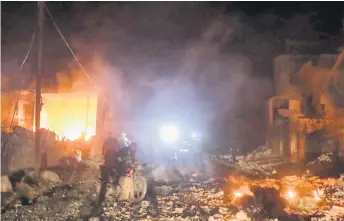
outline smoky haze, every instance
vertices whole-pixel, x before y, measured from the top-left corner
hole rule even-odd
[[[173,2],[129,3],[74,3],[67,6],[62,3],[47,3],[62,32],[71,45],[77,56],[99,89],[106,89],[115,110],[115,121],[112,125],[118,130],[125,127],[125,122],[133,122],[141,125],[153,120],[169,117],[178,118],[206,133],[217,146],[227,149],[231,146],[249,150],[265,142],[266,124],[266,101],[273,93],[272,79],[273,71],[272,58],[283,51],[284,43],[282,39],[300,37],[300,31],[295,31],[295,22],[302,23],[300,29],[311,30],[309,24],[309,16],[300,16],[286,20],[269,13],[263,14],[256,17],[250,17],[238,12],[224,14],[222,7],[209,7],[208,3]],[[9,19],[7,26],[13,27],[6,32],[3,42],[3,62],[2,73],[7,76],[17,74],[21,59],[27,49],[29,40],[32,34],[35,22],[35,4],[26,4],[17,13],[28,11],[25,23],[22,19]],[[48,18],[45,25],[44,72],[45,82],[59,82],[56,76],[58,72],[73,76],[73,71],[82,73]],[[22,73],[29,75],[33,60],[29,59]],[[317,39],[318,33],[309,31],[306,36],[308,41]],[[285,24],[275,31],[265,31],[274,28],[277,22]],[[80,79],[86,77],[79,74]]]

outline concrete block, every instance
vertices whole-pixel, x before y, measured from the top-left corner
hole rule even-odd
[[[45,181],[54,183],[58,183],[60,182],[60,178],[58,174],[52,171],[46,170],[44,171],[42,171],[40,175],[40,178]]]
[[[12,192],[12,185],[10,181],[8,176],[6,174],[5,176],[1,176],[1,184],[0,182],[1,187],[1,191],[2,193],[5,192]]]

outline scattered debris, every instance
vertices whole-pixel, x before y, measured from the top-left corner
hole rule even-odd
[[[237,217],[235,218],[239,220],[242,221],[240,220],[244,221],[249,220],[249,219],[246,213],[242,211],[239,211],[236,215],[235,217]]]
[[[60,178],[58,174],[52,171],[45,170],[41,172],[40,177],[43,181],[55,183],[59,183],[60,182]]]
[[[135,203],[125,200],[120,200],[117,194],[108,192],[103,202],[97,206],[98,198],[97,194],[101,186],[96,179],[98,171],[89,167],[82,167],[76,172],[66,168],[58,172],[46,171],[49,176],[45,180],[58,181],[57,185],[37,192],[38,187],[19,181],[12,189],[21,196],[25,196],[27,203],[16,200],[12,207],[2,211],[3,220],[62,220],[88,220],[92,221],[103,220],[211,220],[219,221],[224,220],[240,221],[259,220],[275,220],[285,216],[295,217],[299,216],[306,217],[312,216],[317,217],[319,213],[326,217],[338,217],[341,213],[341,208],[344,204],[344,179],[320,179],[309,174],[305,177],[289,176],[282,179],[265,179],[255,180],[239,177],[229,177],[220,188],[219,183],[220,179],[210,179],[206,181],[190,182],[184,180],[176,182],[168,176],[175,174],[175,170],[158,167],[158,172],[154,171],[150,173],[155,178],[163,178],[171,183],[153,182],[149,184],[151,189],[146,199],[139,203]],[[320,207],[307,207],[310,201],[304,200],[299,202],[296,207],[291,207],[286,198],[288,191],[285,186],[291,189],[300,185],[304,188],[315,188],[320,197],[325,197],[336,205],[328,208],[324,204]],[[234,203],[230,203],[234,196],[240,199]],[[65,174],[76,174],[70,183],[70,175]],[[164,177],[163,171],[171,173]],[[67,185],[63,185],[65,179],[69,180]],[[226,185],[230,188],[225,190],[221,187]],[[185,176],[192,176],[192,174],[185,174]],[[227,196],[230,200],[224,201]]]

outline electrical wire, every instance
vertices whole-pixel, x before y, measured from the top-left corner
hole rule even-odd
[[[17,97],[15,105],[14,110],[11,121],[8,134],[9,133],[11,133],[14,121],[14,118],[18,110],[18,106],[19,100],[21,96],[22,92],[26,79],[25,74],[24,76],[21,83],[21,88]],[[26,62],[29,55],[32,49],[34,43],[35,35],[35,31],[32,36],[31,42],[30,43],[29,48],[24,58],[22,64],[21,62],[20,68],[19,70],[21,71],[23,67]],[[1,154],[2,156],[4,152],[6,147],[7,147],[7,143],[4,145],[2,145],[1,150]]]
[[[51,19],[52,22],[54,26],[58,32],[60,36],[72,54],[75,60],[82,70],[87,77],[90,82],[98,92],[98,89],[96,85],[93,82],[91,78],[76,56],[71,47],[63,35],[55,21],[46,4],[44,4],[44,7],[46,11]]]
[[[89,81],[93,86],[99,95],[105,99],[102,100],[108,104],[110,104],[110,102],[106,96],[99,93],[99,90],[95,83],[92,80],[90,76],[80,62],[73,51],[70,45],[67,41],[62,33],[53,17],[46,4],[44,4],[44,7],[50,18],[55,28],[58,32],[60,36],[66,45],[73,56],[75,60],[84,73],[87,77]],[[97,116],[101,113],[97,112]]]
[[[9,130],[9,134],[11,132],[14,120],[15,115],[18,110],[18,106],[19,100],[21,96],[25,81],[26,81],[26,79],[25,74],[21,83],[21,88],[17,97],[15,105],[14,112],[12,117],[10,126]],[[31,51],[32,47],[34,43],[35,36],[35,32],[34,32],[31,40],[29,48],[24,58],[23,62],[22,62],[19,70],[20,70],[21,72],[22,68],[26,62],[27,59]]]

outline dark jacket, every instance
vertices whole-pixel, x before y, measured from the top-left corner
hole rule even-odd
[[[114,164],[120,148],[119,149],[119,144],[116,138],[110,138],[106,139],[103,145],[102,149],[102,153],[104,157],[105,161],[105,164],[109,166]]]

